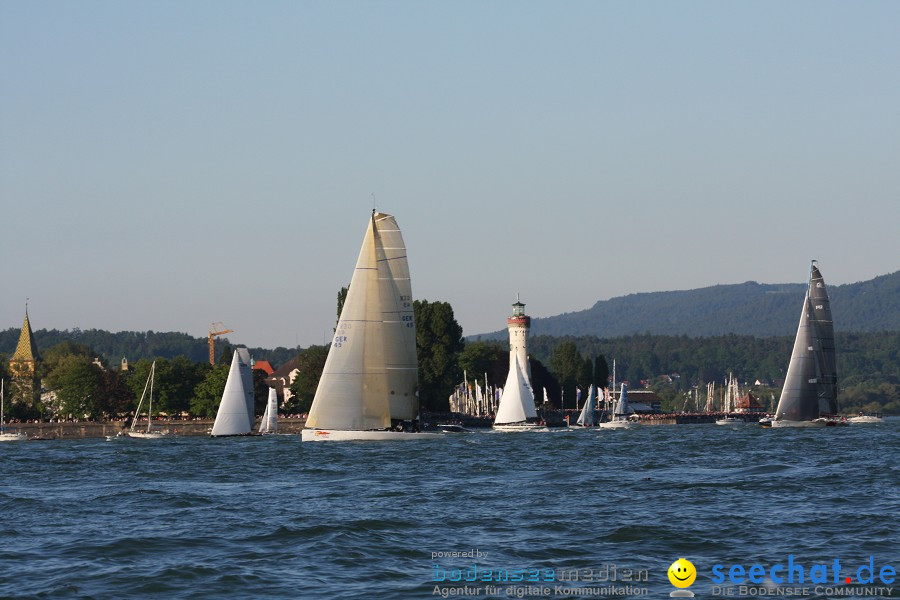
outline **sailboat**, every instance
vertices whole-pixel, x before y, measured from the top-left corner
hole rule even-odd
[[[610,420],[605,422],[599,423],[598,427],[606,429],[631,429],[639,427],[639,423],[628,420],[629,411],[627,397],[627,386],[623,383],[621,387],[620,395]]]
[[[275,388],[270,388],[268,394],[267,405],[261,420],[259,430],[259,434],[275,434],[277,431],[277,415],[278,411],[277,392]]]
[[[6,432],[4,425],[5,420],[4,409],[5,395],[4,380],[0,379],[0,441],[24,441],[28,438],[23,433],[19,432]]]
[[[253,382],[249,350],[243,347],[235,349],[223,394],[210,435],[214,437],[240,436],[250,434],[255,420],[254,411]]]
[[[373,210],[319,384],[301,437],[304,441],[384,440],[407,440],[442,437],[440,433],[419,433],[418,373],[413,303],[406,248],[394,216]]]
[[[548,431],[547,427],[528,419],[538,419],[535,408],[533,392],[527,383],[517,354],[513,353],[513,366],[509,372],[492,428],[499,431]]]
[[[840,422],[833,416],[837,414],[837,380],[833,324],[825,283],[814,259],[811,263],[807,293],[804,298],[798,329],[784,385],[771,427],[811,427],[836,425]]]
[[[737,400],[740,395],[738,383],[736,378],[734,378],[733,373],[729,373],[729,378],[726,384],[725,395],[722,410],[724,415],[715,421],[715,425],[739,425],[744,423],[744,421],[732,415],[736,407]]]
[[[589,392],[588,397],[582,409],[576,422],[578,425],[587,428],[593,427],[595,420],[595,409],[596,397],[594,385],[592,383],[589,388]]]
[[[151,365],[147,380],[138,405],[133,418],[131,426],[128,432],[122,433],[123,437],[150,439],[158,439],[168,435],[168,432],[156,431],[152,431],[152,412],[153,382],[155,374],[155,360]],[[148,399],[148,418],[146,431],[137,429],[138,420],[140,415],[141,407],[146,396]]]

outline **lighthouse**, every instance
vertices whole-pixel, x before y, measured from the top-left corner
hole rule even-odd
[[[516,357],[518,357],[519,363],[524,369],[529,387],[531,386],[531,376],[530,365],[528,361],[527,344],[527,338],[531,323],[531,318],[525,314],[524,310],[525,304],[521,303],[517,293],[517,301],[513,305],[513,314],[507,319],[510,343],[510,370],[514,369]]]

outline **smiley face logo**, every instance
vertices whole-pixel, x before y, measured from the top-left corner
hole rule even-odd
[[[672,585],[678,588],[686,588],[692,585],[695,581],[697,572],[693,564],[689,561],[683,558],[678,558],[669,568],[667,574]]]

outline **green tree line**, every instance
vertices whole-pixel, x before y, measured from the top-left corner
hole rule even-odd
[[[529,361],[536,398],[555,407],[574,408],[579,388],[583,395],[589,385],[606,386],[614,358],[617,381],[628,381],[633,389],[646,386],[658,391],[667,409],[679,410],[687,393],[709,381],[721,382],[731,372],[746,386],[761,380],[763,393],[777,396],[789,362],[793,338],[728,335],[703,338],[646,334],[606,339],[591,336],[567,337],[535,336],[529,340]],[[464,377],[503,386],[510,366],[507,341],[466,341],[449,302],[419,300],[414,303],[419,364],[419,398],[423,409],[433,412],[447,411],[449,395]],[[97,350],[80,342],[65,339],[43,352],[40,374],[46,386],[56,392],[56,406],[50,408],[59,415],[106,417],[132,413],[142,390],[153,357],[137,359],[129,372],[119,371],[117,361],[109,368],[100,368],[93,362]],[[840,406],[846,413],[859,410],[900,413],[900,332],[837,333]],[[221,364],[208,365],[206,352],[196,355],[157,356],[154,412],[214,416],[227,376],[232,347],[222,343]],[[315,346],[285,354],[285,361],[294,360],[298,373],[290,388],[294,398],[281,408],[290,412],[308,412],[328,354],[328,346]],[[266,387],[261,372],[255,372],[259,411],[265,401]],[[7,378],[7,361],[4,356],[0,374]]]

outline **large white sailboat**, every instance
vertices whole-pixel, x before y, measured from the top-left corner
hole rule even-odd
[[[268,393],[267,404],[263,415],[261,419],[259,430],[259,434],[273,434],[277,433],[278,413],[277,392],[275,388],[270,388]]]
[[[771,427],[818,427],[837,424],[837,380],[833,324],[827,292],[823,278],[817,266],[817,261],[813,260],[811,264],[808,287],[804,300],[799,324],[790,362],[777,408],[771,423]]]
[[[248,348],[237,348],[234,352],[231,365],[223,394],[210,436],[216,437],[239,436],[250,434],[255,420],[254,412],[253,382],[250,357]]]
[[[639,423],[628,420],[629,409],[628,405],[626,384],[622,383],[621,388],[620,395],[617,403],[609,421],[599,423],[597,427],[605,429],[633,429],[639,427]]]
[[[5,395],[4,380],[0,379],[0,441],[24,441],[28,438],[23,433],[19,432],[7,432],[5,429],[5,418],[4,409]]]
[[[513,363],[507,378],[493,425],[493,430],[504,431],[547,431],[547,427],[528,419],[537,419],[533,393],[526,380],[517,354],[513,353]]]
[[[419,433],[418,374],[413,303],[406,248],[401,233],[393,216],[373,210],[325,365],[301,439],[307,441],[382,440],[409,440],[441,437],[441,433]]]
[[[151,365],[148,377],[137,408],[133,417],[131,426],[128,432],[121,434],[125,437],[148,439],[157,439],[165,437],[169,433],[166,431],[152,430],[152,412],[153,384],[155,376],[155,360]],[[139,429],[137,426],[140,413],[145,397],[148,397],[148,417],[146,430]]]

